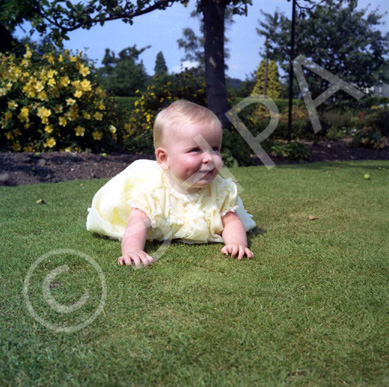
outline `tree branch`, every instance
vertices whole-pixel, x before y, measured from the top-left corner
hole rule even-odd
[[[163,10],[171,6],[176,2],[180,2],[182,0],[160,0],[154,4],[144,9],[139,9],[139,8],[134,11],[124,12],[106,17],[104,19],[100,19],[98,15],[88,20],[87,26],[90,27],[99,23],[114,20],[122,19],[126,19],[130,20],[135,17],[143,15],[152,12],[156,10]],[[85,20],[79,22],[71,26],[70,23],[72,21],[70,17],[65,21],[64,19],[58,20],[54,15],[51,19],[49,15],[44,9],[40,9],[40,15],[44,18],[50,23],[59,29],[64,33],[70,32],[85,26]],[[85,15],[87,15],[92,12],[85,12]],[[63,26],[65,22],[68,26]]]

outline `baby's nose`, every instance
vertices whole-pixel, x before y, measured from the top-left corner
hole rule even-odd
[[[206,151],[205,153],[204,151],[204,155],[203,160],[204,162],[208,162],[212,161],[212,155],[210,151]]]

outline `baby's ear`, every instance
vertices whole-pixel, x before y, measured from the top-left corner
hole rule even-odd
[[[162,147],[160,147],[156,149],[155,153],[157,162],[161,167],[162,169],[167,170],[169,169],[168,160],[168,155],[166,149]]]

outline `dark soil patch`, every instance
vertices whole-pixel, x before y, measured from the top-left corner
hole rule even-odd
[[[16,186],[16,185],[75,180],[84,180],[94,178],[111,178],[126,168],[129,164],[138,159],[154,159],[154,155],[122,154],[110,154],[106,156],[98,154],[81,153],[49,152],[39,154],[24,152],[6,153],[0,153],[0,185]],[[360,148],[352,148],[347,145],[348,139],[332,142],[326,141],[310,145],[312,154],[311,162],[353,160],[389,160],[389,147],[379,150]],[[272,158],[276,165],[289,164],[293,162],[277,158]],[[263,165],[259,159],[257,165]]]

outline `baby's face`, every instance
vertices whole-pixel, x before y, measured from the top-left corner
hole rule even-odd
[[[215,178],[222,166],[222,161],[220,153],[222,138],[222,131],[220,125],[206,123],[195,123],[188,126],[171,128],[167,132],[164,141],[168,156],[168,161],[169,173],[173,175],[188,193],[190,193],[207,186]]]

